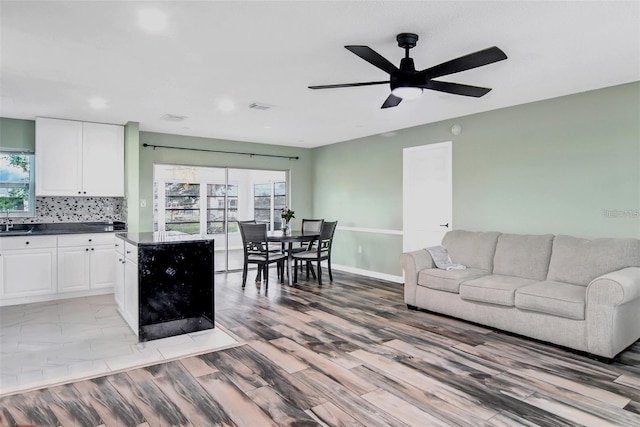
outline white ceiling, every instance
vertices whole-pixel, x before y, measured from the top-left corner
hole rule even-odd
[[[140,122],[140,130],[303,147],[314,147],[499,108],[640,80],[640,2],[514,1],[316,1],[227,1],[0,1],[1,26],[0,117],[31,119],[40,116],[122,124],[131,121]],[[418,33],[418,45],[410,51],[418,70],[494,45],[509,55],[507,60],[440,79],[494,88],[486,97],[472,98],[428,91],[419,100],[402,102],[397,108],[379,109],[390,90],[386,85],[315,91],[306,86],[387,79],[388,75],[343,48],[349,44],[368,45],[398,66],[403,55],[394,38],[400,32]],[[153,34],[141,30],[136,22],[138,9],[153,7],[167,12],[167,31]],[[98,96],[108,100],[108,108],[93,110],[87,100]],[[165,114],[188,116],[182,123],[170,122],[160,119]],[[273,107],[264,111],[247,108],[256,101]],[[236,107],[226,113],[218,107],[223,101]]]

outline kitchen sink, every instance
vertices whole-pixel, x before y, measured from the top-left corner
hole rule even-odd
[[[0,236],[15,235],[24,235],[29,234],[34,230],[30,229],[17,229],[19,230],[12,229],[8,230],[0,229]]]
[[[5,229],[6,225],[4,224],[0,224],[0,235],[22,235],[31,233],[36,227],[37,229],[38,224],[14,224],[13,227],[8,230]]]

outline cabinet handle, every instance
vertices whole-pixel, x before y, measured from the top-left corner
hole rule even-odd
[[[79,192],[78,190],[78,194],[81,194],[80,190]]]
[[[86,247],[85,251],[89,251],[88,247],[87,249]]]
[[[130,251],[126,251],[127,254],[130,254],[132,252]]]
[[[91,248],[91,251],[94,251],[94,248]]]
[[[84,191],[83,194],[86,194],[86,191]]]
[[[89,242],[92,242],[92,239],[88,239]]]
[[[28,241],[26,241],[25,244],[27,245],[31,242]]]

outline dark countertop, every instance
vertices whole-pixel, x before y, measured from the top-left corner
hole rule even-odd
[[[164,232],[127,232],[123,233],[117,233],[116,237],[120,238],[134,245],[139,246],[147,245],[168,244],[190,242],[197,242],[210,241],[214,240],[214,236],[182,234],[168,234]]]
[[[103,222],[80,222],[76,223],[48,223],[26,224],[14,224],[12,229],[8,231],[4,231],[4,224],[0,224],[0,237],[34,235],[78,234],[89,233],[93,233],[114,232],[126,230],[124,223],[118,222],[111,223]]]

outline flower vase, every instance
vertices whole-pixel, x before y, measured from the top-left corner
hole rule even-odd
[[[289,230],[289,222],[285,220],[284,222],[283,220],[282,231],[285,236],[286,235],[288,234]]]

